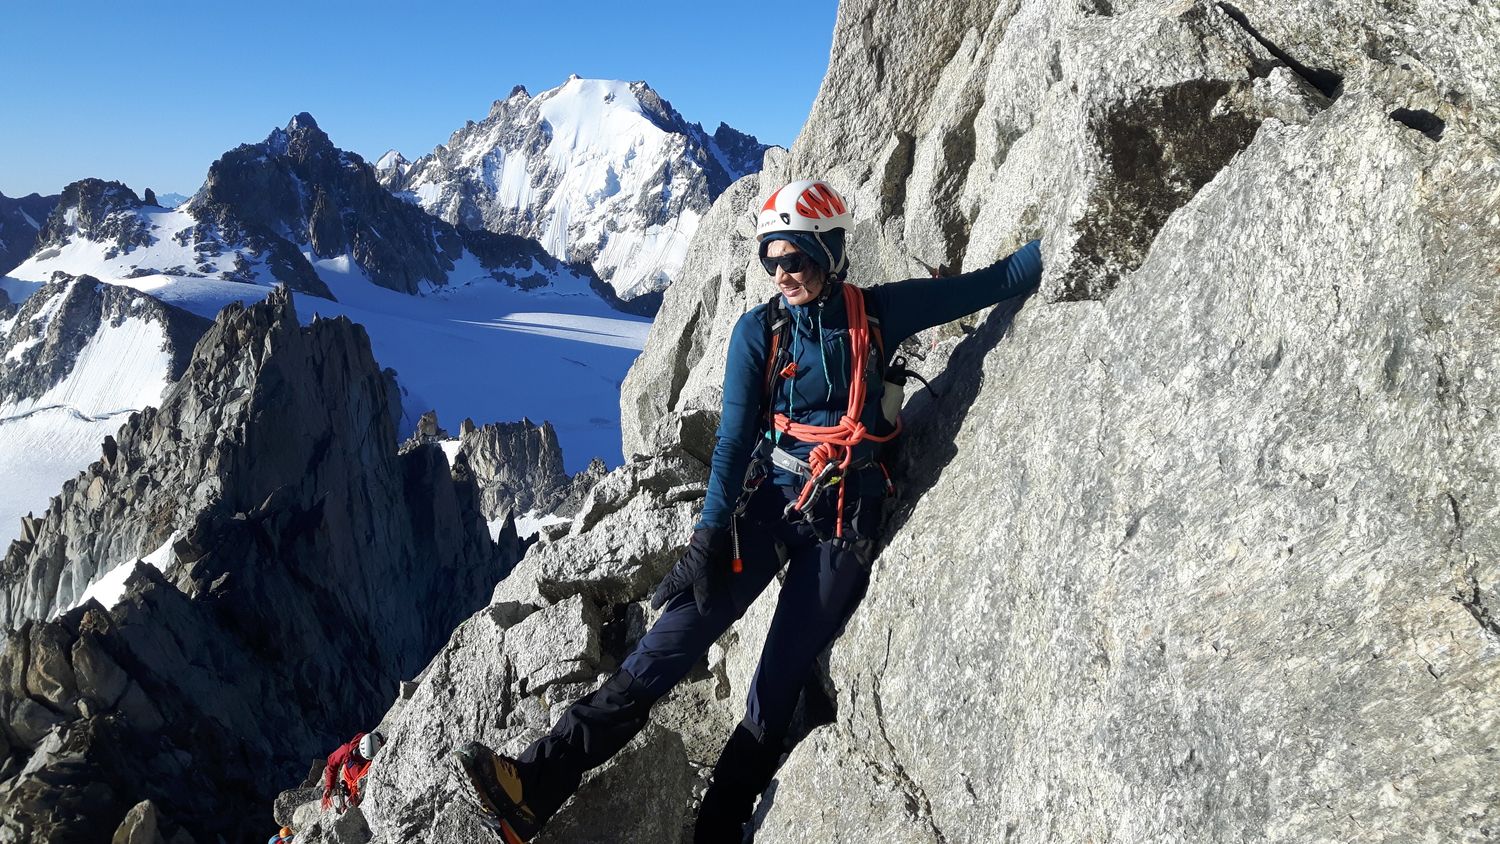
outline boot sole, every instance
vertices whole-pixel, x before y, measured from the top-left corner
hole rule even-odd
[[[507,844],[527,844],[527,839],[518,834],[491,799],[482,781],[470,767],[471,759],[462,753],[454,752],[452,756],[455,766],[469,784],[468,795],[468,802],[485,828]]]

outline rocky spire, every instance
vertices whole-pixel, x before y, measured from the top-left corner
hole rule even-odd
[[[53,841],[114,828],[139,801],[151,799],[167,833],[185,829],[197,840],[233,839],[262,815],[278,780],[360,728],[374,724],[400,679],[415,675],[436,647],[511,565],[487,535],[471,479],[453,476],[439,448],[426,446],[398,456],[391,379],[374,362],[363,330],[341,318],[299,327],[290,294],[282,288],[257,305],[226,308],[198,345],[187,373],[156,408],[134,415],[98,461],[66,487],[24,542],[13,546],[0,573],[11,634],[0,664],[37,667],[4,671],[0,701],[6,823],[30,841]],[[91,582],[95,599],[68,609]]]

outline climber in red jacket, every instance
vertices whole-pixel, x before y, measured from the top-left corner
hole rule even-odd
[[[361,798],[360,786],[385,739],[379,732],[365,733],[360,732],[328,756],[323,774],[322,808],[326,810],[334,807],[335,801],[340,814],[348,808],[359,806]]]

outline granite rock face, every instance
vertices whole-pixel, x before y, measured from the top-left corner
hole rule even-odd
[[[589,489],[605,472],[602,462],[596,460],[584,471],[570,476],[564,469],[562,452],[554,429],[548,421],[538,425],[524,419],[518,422],[488,424],[477,428],[469,421],[460,432],[459,448],[474,473],[480,492],[480,509],[491,519],[502,518],[507,512],[570,515],[577,511]]]
[[[226,308],[197,345],[186,373],[157,407],[132,416],[98,461],[65,487],[27,541],[14,543],[0,571],[9,636],[0,657],[0,710],[5,753],[0,768],[1,834],[16,840],[71,842],[119,828],[134,836],[149,820],[131,808],[149,799],[162,839],[246,841],[259,834],[276,787],[352,733],[375,723],[403,677],[412,676],[512,563],[489,538],[471,479],[453,476],[440,449],[428,446],[397,455],[391,378],[374,363],[363,329],[340,318],[301,327],[284,288],[259,305]],[[91,583],[96,597],[70,609]]]
[[[768,152],[761,174],[733,184],[707,213],[621,397],[627,464],[598,483],[571,525],[546,533],[422,677],[378,778],[381,798],[368,809],[375,840],[398,841],[426,823],[464,823],[433,774],[442,749],[473,737],[519,751],[575,696],[598,684],[653,619],[642,600],[680,552],[696,513],[715,428],[728,327],[772,290],[753,258],[753,209],[780,182],[824,176],[854,200],[853,280],[870,284],[925,274],[924,264],[976,269],[1040,235],[1047,268],[1038,294],[924,333],[903,349],[934,385],[911,396],[896,469],[901,488],[867,597],[830,655],[823,691],[837,713],[793,750],[758,809],[757,841],[1490,841],[1500,832],[1500,765],[1492,750],[1500,712],[1500,534],[1485,516],[1497,510],[1496,269],[1500,262],[1500,165],[1494,83],[1500,60],[1475,6],[1348,4],[1320,7],[1147,2],[1081,4],[850,1],[842,4],[828,78],[793,150]],[[738,717],[776,591],[774,584],[655,716],[683,739],[689,765],[706,764]],[[643,794],[633,807],[680,812]],[[579,797],[567,812],[604,811]]]
[[[943,398],[921,391],[910,401],[900,467],[905,489],[867,599],[832,655],[838,722],[813,733],[783,767],[756,840],[1488,840],[1500,829],[1492,742],[1500,677],[1494,530],[1476,516],[1497,506],[1493,465],[1500,438],[1489,412],[1497,347],[1490,337],[1500,239],[1496,177],[1495,42],[1478,37],[1477,10],[1446,9],[1443,35],[1417,24],[1416,7],[1300,9],[1183,3],[1099,4],[1086,10],[1021,3],[844,3],[823,92],[789,157],[768,164],[736,208],[714,208],[691,253],[703,283],[673,286],[624,395],[627,453],[650,454],[679,441],[710,446],[728,324],[771,292],[752,262],[746,213],[781,180],[825,175],[855,200],[854,280],[874,282],[924,274],[920,262],[976,268],[1041,235],[1047,269],[1036,297],[918,337],[922,370]]]
[[[893,16],[872,3],[844,3],[831,71],[784,176],[826,172],[857,197],[859,266],[874,278],[910,275],[905,255],[977,267],[1039,233],[1048,262],[1041,292],[1015,316],[997,309],[960,340],[934,331],[939,399],[915,398],[903,447],[906,494],[867,598],[832,656],[839,720],[796,751],[783,771],[757,841],[954,840],[1488,840],[1500,829],[1492,742],[1500,677],[1494,530],[1474,518],[1496,506],[1493,464],[1500,437],[1488,413],[1497,348],[1487,336],[1500,229],[1474,225],[1497,214],[1494,78],[1500,59],[1459,9],[1442,37],[1415,25],[1415,8],[1311,8],[1144,3],[1071,11],[1020,2],[949,10],[946,3],[914,4]],[[920,46],[896,35],[914,17],[948,21]],[[1444,58],[1459,52],[1474,60],[1461,72]],[[871,160],[853,141],[891,153]],[[882,95],[849,96],[869,84]]]
[[[687,534],[676,527],[688,521],[702,496],[706,472],[696,461],[678,452],[623,466],[598,481],[565,532],[542,536],[521,565],[497,586],[488,607],[466,620],[382,721],[389,740],[372,770],[364,811],[375,842],[399,842],[420,835],[435,841],[471,840],[481,834],[447,758],[450,750],[474,738],[504,751],[516,752],[547,731],[566,705],[603,682],[644,632],[652,615],[646,605],[650,590],[685,548]],[[728,693],[724,649],[717,649],[711,660],[659,708],[668,715],[647,730],[609,764],[590,774],[579,794],[562,809],[541,841],[677,840],[690,820],[696,770],[709,763],[736,720],[720,702]],[[695,730],[676,723],[692,712]]]

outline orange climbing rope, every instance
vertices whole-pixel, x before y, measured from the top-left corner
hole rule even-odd
[[[888,442],[900,433],[901,425],[898,418],[895,430],[884,436],[873,434],[860,421],[866,397],[865,372],[871,336],[861,288],[846,284],[843,291],[848,317],[852,364],[848,407],[838,425],[828,427],[805,425],[793,421],[784,414],[776,414],[772,422],[775,430],[804,442],[818,443],[809,456],[810,477],[796,501],[787,509],[801,512],[815,496],[818,485],[838,483],[839,491],[835,536],[842,538],[846,477],[855,447],[865,440]],[[837,477],[824,477],[831,470],[837,470]]]

